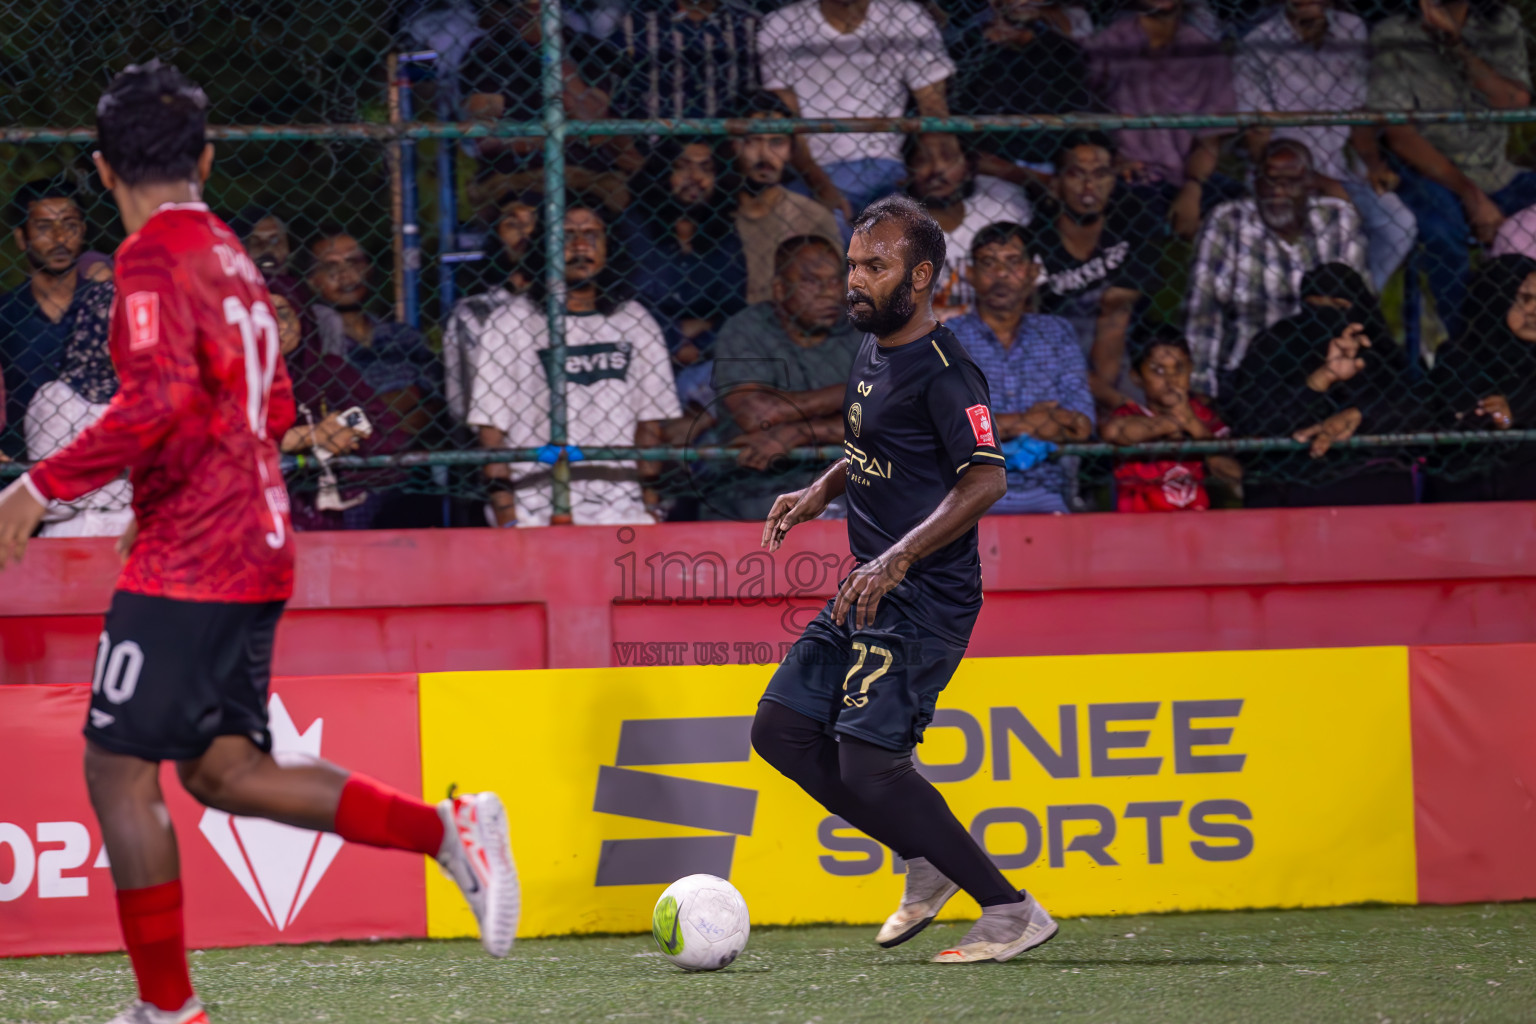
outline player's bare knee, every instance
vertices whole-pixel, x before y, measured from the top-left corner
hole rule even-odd
[[[183,786],[189,794],[206,806],[236,814],[240,808],[244,781],[256,766],[253,762],[263,756],[258,753],[256,758],[240,758],[206,757],[193,761],[180,763],[178,770]]]

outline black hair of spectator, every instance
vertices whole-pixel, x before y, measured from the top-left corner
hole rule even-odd
[[[293,262],[299,272],[306,276],[312,273],[318,265],[318,249],[321,244],[332,239],[345,236],[354,239],[365,252],[367,251],[361,236],[339,222],[328,221],[322,223],[313,231],[307,234],[301,249],[295,255]]]
[[[1103,149],[1109,154],[1112,161],[1118,154],[1118,150],[1111,136],[1102,130],[1092,129],[1076,129],[1063,134],[1052,163],[1058,172],[1065,166],[1067,156],[1075,149],[1086,146]]]
[[[739,116],[743,118],[765,117],[793,118],[793,114],[789,108],[777,94],[768,90],[759,90],[744,97],[741,102]]]
[[[904,194],[896,193],[872,202],[855,220],[852,229],[855,234],[863,233],[886,221],[894,221],[901,225],[905,241],[904,251],[905,267],[908,272],[924,261],[932,265],[933,279],[937,278],[944,268],[947,249],[946,237],[941,227],[918,201]]]
[[[824,250],[840,263],[844,254],[824,236],[803,234],[787,238],[776,247],[773,259],[773,273],[776,278],[781,274],[801,251],[813,248],[819,248]]]
[[[289,222],[266,203],[254,203],[243,208],[226,222],[235,235],[243,241],[249,237],[257,224],[268,218],[274,219],[287,230],[290,226]]]
[[[969,253],[973,260],[982,249],[990,245],[1005,244],[1017,238],[1028,256],[1028,239],[1026,229],[1018,223],[1009,221],[1000,221],[985,226],[978,231],[972,242]]]
[[[209,102],[203,90],[173,66],[154,60],[142,65],[131,65],[114,78],[95,107],[99,150],[118,178],[128,186],[190,181],[206,145],[206,117]]]
[[[1131,354],[1131,367],[1139,372],[1157,348],[1170,348],[1181,352],[1188,358],[1192,359],[1192,353],[1187,339],[1182,332],[1172,325],[1160,324],[1139,335],[1132,347]]]
[[[703,137],[666,137],[659,142],[637,175],[634,204],[654,222],[653,227],[662,227],[670,233],[672,226],[680,217],[687,216],[694,220],[697,232],[694,249],[701,254],[708,253],[735,232],[736,192],[741,188],[730,169],[735,162],[724,158],[714,140]],[[697,209],[686,208],[673,197],[669,181],[673,164],[691,144],[709,147],[717,183],[707,202],[706,215],[701,217]],[[728,173],[733,180],[725,180]]]
[[[16,228],[23,228],[30,216],[31,208],[34,203],[50,199],[66,199],[72,202],[78,209],[80,205],[78,191],[72,182],[62,176],[49,179],[35,179],[20,186],[13,195],[11,202],[11,227]]]
[[[630,280],[628,255],[612,224],[616,218],[599,197],[570,192],[566,198],[566,210],[585,209],[595,214],[604,223],[607,254],[605,264],[594,282],[597,290],[596,309],[599,314],[610,315],[634,296]],[[521,264],[531,280],[529,297],[541,310],[548,294],[546,276],[548,264],[546,252],[548,238],[541,223],[540,230],[534,237],[528,253]]]
[[[1287,153],[1295,156],[1301,160],[1309,172],[1314,170],[1314,159],[1309,147],[1298,139],[1290,138],[1282,138],[1273,140],[1266,145],[1263,151],[1260,163],[1261,168],[1269,162],[1274,156]]]

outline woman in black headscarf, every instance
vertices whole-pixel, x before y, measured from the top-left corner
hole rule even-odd
[[[1332,445],[1355,435],[1397,432],[1407,429],[1416,404],[1405,355],[1390,337],[1376,300],[1362,276],[1343,263],[1327,263],[1308,272],[1301,282],[1302,311],[1267,328],[1254,338],[1236,376],[1234,393],[1222,411],[1241,437],[1290,437],[1311,443],[1308,450],[1265,453],[1245,459],[1245,505],[1249,507],[1289,507],[1410,503],[1416,500],[1410,463],[1404,458],[1376,451],[1342,450],[1327,454]]]
[[[1465,307],[1469,323],[1462,335],[1441,347],[1432,379],[1440,429],[1481,431],[1536,428],[1536,259],[1510,254],[1487,262],[1472,285]],[[1536,445],[1491,444],[1443,451],[1430,477],[1429,496],[1433,501],[1536,500]]]

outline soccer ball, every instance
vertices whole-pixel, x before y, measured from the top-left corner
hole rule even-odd
[[[658,900],[653,913],[653,935],[665,956],[678,966],[689,971],[711,971],[726,967],[738,957],[746,945],[750,930],[748,910],[743,897],[731,883],[714,875],[700,873],[687,876],[671,884]]]

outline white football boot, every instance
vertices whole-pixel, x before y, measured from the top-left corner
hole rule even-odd
[[[140,1000],[112,1019],[107,1024],[211,1024],[200,1000],[194,996],[181,1009],[172,1011],[159,1009],[152,1004]]]
[[[882,926],[877,937],[878,944],[885,948],[894,947],[914,937],[932,922],[950,898],[959,891],[959,887],[940,872],[925,858],[914,858],[907,862],[905,888],[901,904]]]
[[[982,916],[956,947],[941,952],[932,959],[933,963],[967,963],[988,960],[1002,962],[1045,943],[1057,933],[1059,926],[1033,896],[1027,894],[1024,902],[984,908]]]
[[[458,885],[474,913],[480,928],[482,945],[493,957],[507,956],[514,941],[520,915],[520,889],[517,871],[510,846],[506,816],[502,803],[495,793],[485,792],[453,796],[440,802],[437,809],[445,830],[443,844],[437,859],[445,874]]]

